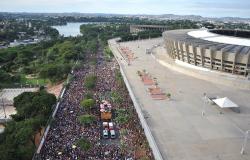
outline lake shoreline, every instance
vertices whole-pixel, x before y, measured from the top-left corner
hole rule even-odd
[[[70,37],[70,36],[74,37],[82,35],[80,31],[80,26],[83,25],[93,24],[97,24],[106,23],[104,22],[70,22],[65,25],[60,25],[50,26],[53,28],[57,29],[60,35],[64,36],[65,37]]]

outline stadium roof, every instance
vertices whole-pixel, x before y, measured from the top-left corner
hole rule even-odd
[[[245,38],[229,36],[219,34],[211,33],[210,31],[206,30],[195,30],[188,29],[184,30],[170,30],[163,33],[163,35],[169,38],[174,39],[179,42],[182,42],[187,44],[191,44],[194,46],[210,49],[218,50],[229,53],[249,54],[250,52],[250,38]]]
[[[194,31],[188,32],[188,36],[189,35],[193,37],[198,38],[209,41],[214,42],[230,44],[237,45],[250,46],[250,39],[237,37],[228,36],[212,33],[207,30],[197,30],[199,31]]]

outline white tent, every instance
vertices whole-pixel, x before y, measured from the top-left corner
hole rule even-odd
[[[240,107],[229,99],[230,98],[225,97],[224,98],[220,98],[212,100],[220,107],[223,108]]]

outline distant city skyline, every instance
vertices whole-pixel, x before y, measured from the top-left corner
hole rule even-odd
[[[139,0],[0,0],[0,12],[28,12],[51,13],[80,12],[81,13],[102,13],[125,14],[152,14],[156,15],[163,14],[192,15],[200,15],[206,17],[235,17],[250,18],[250,0],[207,0],[208,1],[200,0]]]

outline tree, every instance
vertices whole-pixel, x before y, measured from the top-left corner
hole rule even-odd
[[[18,159],[23,160],[32,159],[33,154],[36,148],[35,143],[35,134],[41,132],[42,127],[47,123],[48,118],[52,111],[52,106],[56,103],[56,99],[54,95],[50,94],[43,90],[38,92],[25,92],[15,98],[14,99],[14,108],[15,106],[17,111],[16,115],[13,115],[13,120],[7,123],[5,129],[4,133],[0,134],[0,160],[13,160]]]
[[[16,121],[17,119],[22,120],[40,115],[47,117],[46,116],[52,111],[52,107],[56,102],[56,97],[52,94],[50,94],[45,91],[41,91],[37,92],[25,92],[14,98],[14,107],[16,108],[17,112],[17,114],[12,116]]]
[[[93,106],[94,108],[95,102],[93,99],[85,99],[80,102],[80,103],[83,108],[89,111]]]
[[[70,72],[71,68],[71,64],[51,64],[47,65],[41,68],[40,73],[39,72],[40,77],[46,79],[44,78],[48,78],[53,82],[57,82],[55,81],[61,80],[66,78],[68,73]]]

